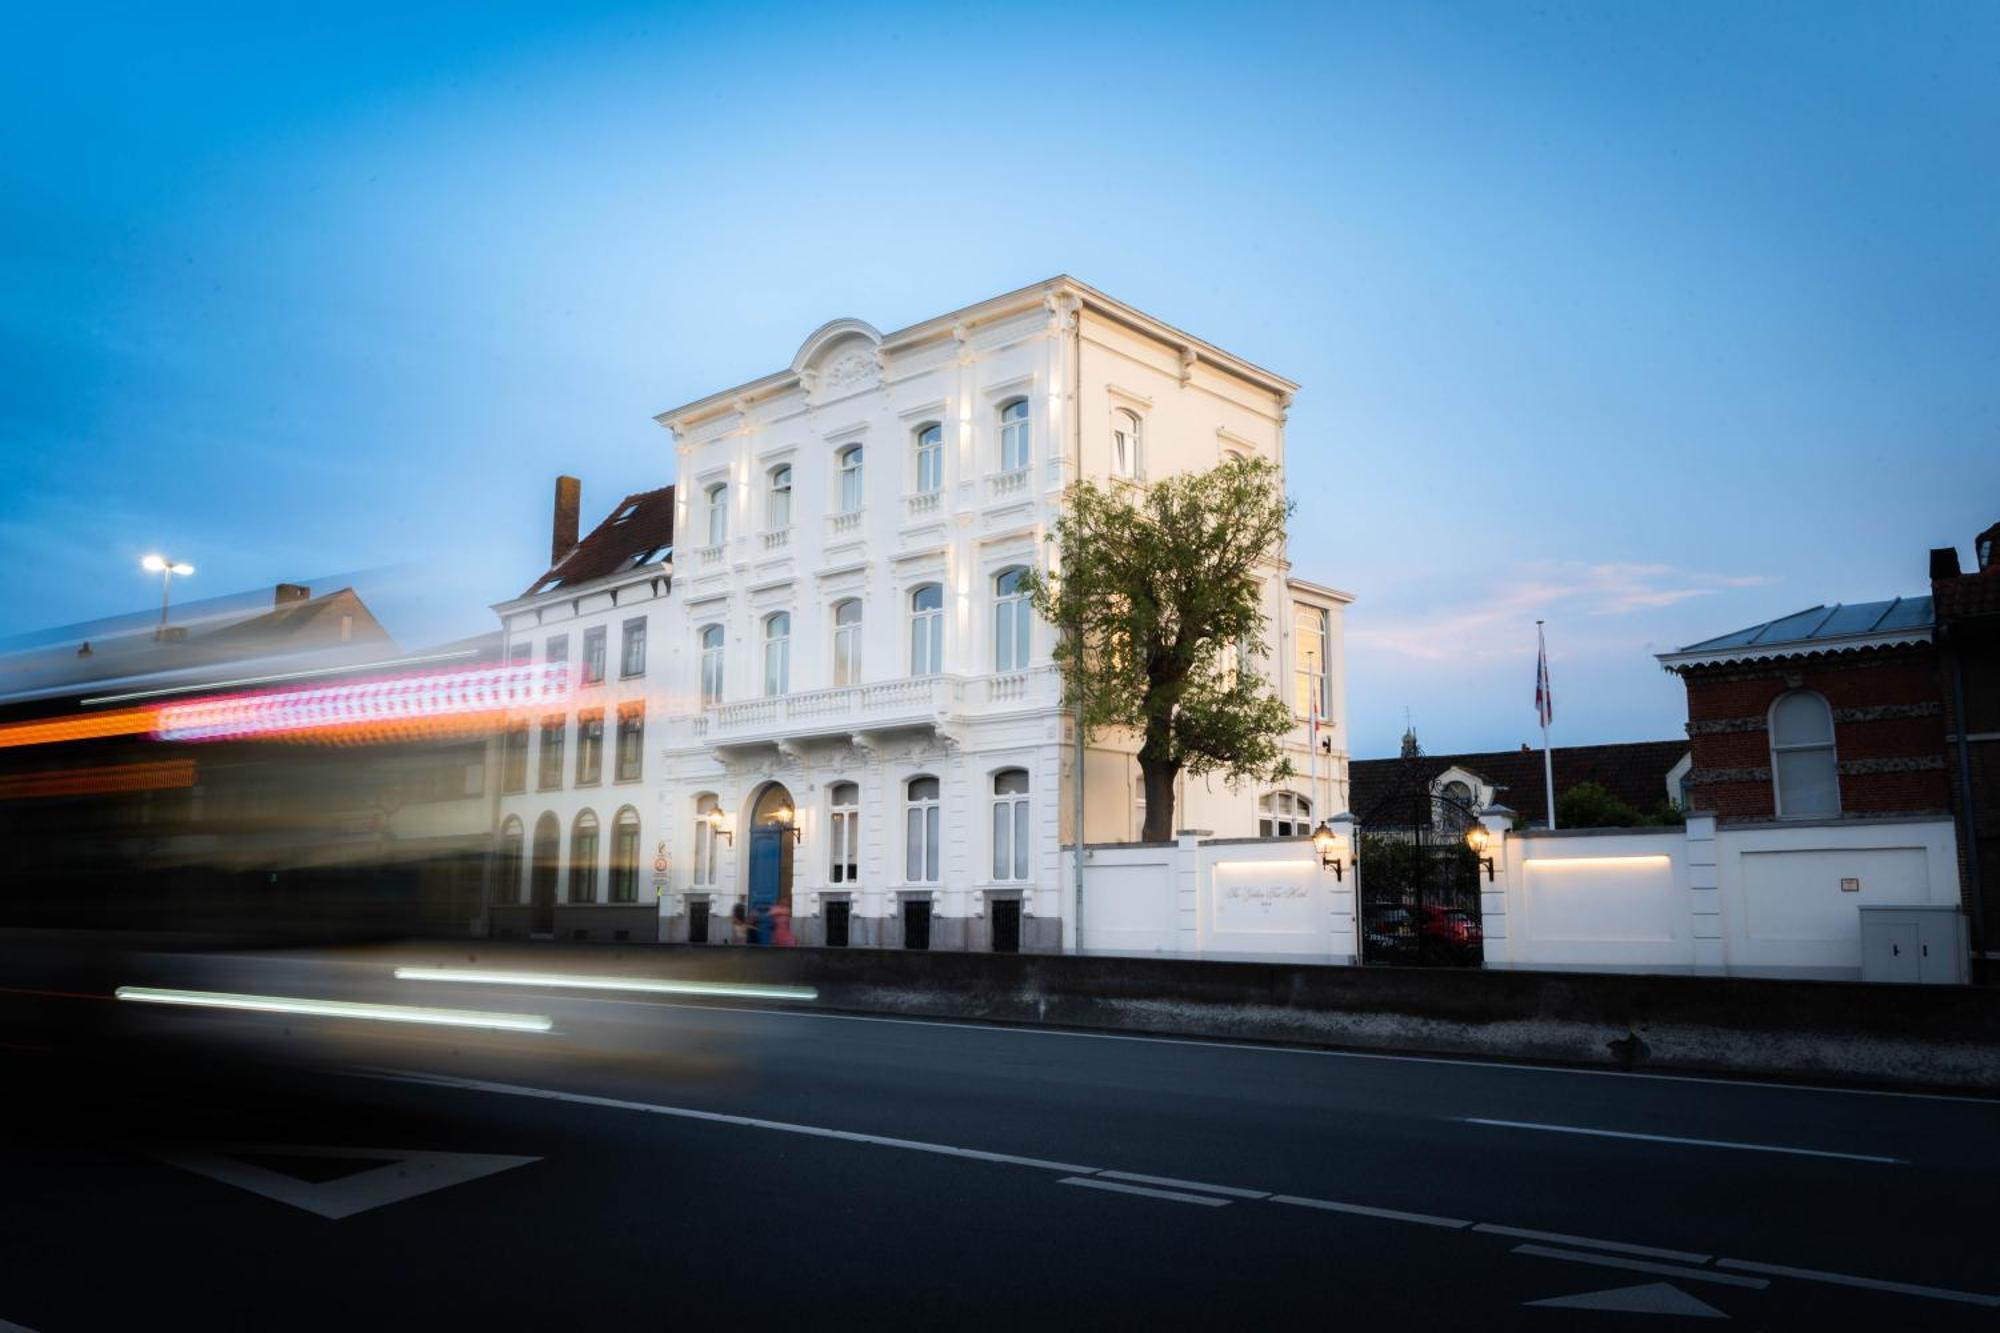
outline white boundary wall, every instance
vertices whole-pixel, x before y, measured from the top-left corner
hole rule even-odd
[[[1323,867],[1309,839],[1206,839],[1191,833],[1170,844],[1122,844],[1085,846],[1083,900],[1065,912],[1065,952],[1133,956],[1172,956],[1214,960],[1348,964],[1355,961],[1352,885]],[[1062,873],[1067,896],[1075,898],[1071,853],[1064,852]]]
[[[1683,828],[1504,833],[1494,839],[1495,877],[1482,894],[1486,962],[1489,967],[1691,973],[1855,979],[1861,974],[1860,907],[1958,904],[1955,834],[1949,817],[1818,821],[1719,826],[1713,815],[1695,814]]]

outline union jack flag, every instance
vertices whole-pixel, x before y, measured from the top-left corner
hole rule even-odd
[[[1545,635],[1538,622],[1538,662],[1536,679],[1535,702],[1540,724],[1544,729],[1552,723],[1553,705],[1547,662]]]

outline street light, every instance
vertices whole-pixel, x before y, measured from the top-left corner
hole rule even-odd
[[[162,606],[158,637],[164,637],[167,627],[171,577],[178,575],[192,575],[195,567],[185,562],[171,561],[164,556],[154,553],[142,557],[142,568],[149,572],[158,573],[162,576]]]
[[[1334,854],[1339,840],[1327,820],[1322,820],[1311,835],[1313,844],[1320,857],[1322,868],[1334,870],[1337,880],[1344,880],[1343,860]]]
[[[1477,863],[1484,868],[1490,883],[1494,878],[1494,858],[1484,854],[1490,842],[1490,834],[1483,825],[1475,823],[1465,833],[1465,842],[1477,859]]]

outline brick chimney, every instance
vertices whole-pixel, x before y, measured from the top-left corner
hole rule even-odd
[[[278,583],[275,589],[274,606],[281,607],[310,600],[310,591],[309,586],[291,583]]]
[[[551,566],[557,564],[577,545],[579,533],[580,498],[581,484],[578,478],[559,474],[555,484],[551,556]]]

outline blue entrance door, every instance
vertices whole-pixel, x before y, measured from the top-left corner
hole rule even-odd
[[[784,833],[778,827],[761,825],[753,828],[751,835],[749,871],[749,911],[756,944],[768,944],[771,927],[770,909],[778,903],[781,886],[781,862]]]

